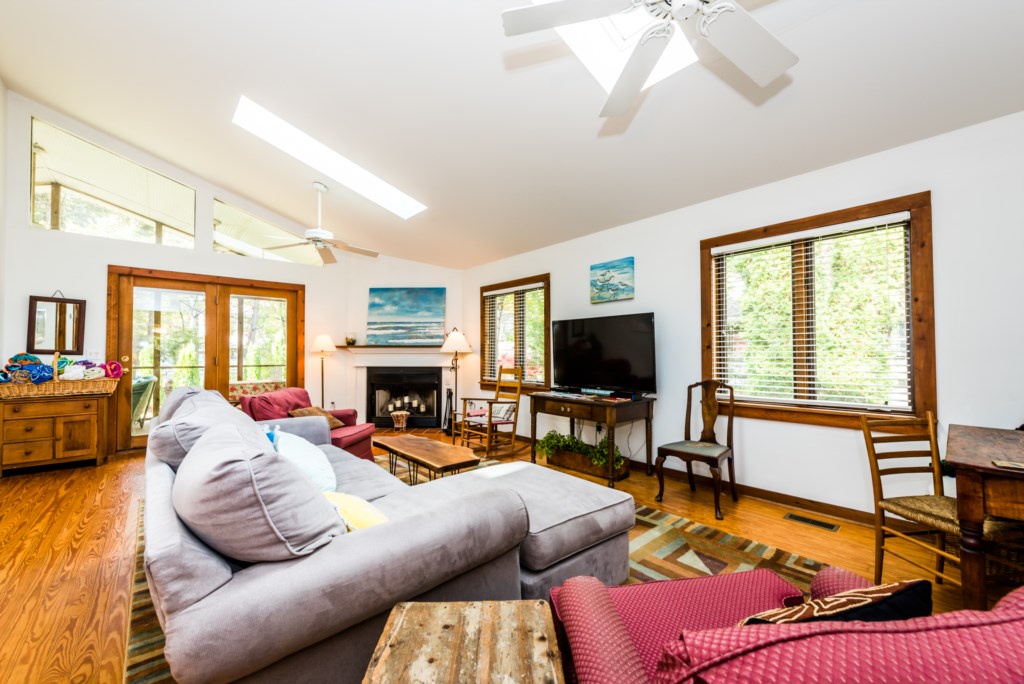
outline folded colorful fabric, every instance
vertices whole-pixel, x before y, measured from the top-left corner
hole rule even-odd
[[[83,359],[76,362],[75,365],[81,366],[84,368],[91,368],[97,365],[93,362],[87,359]]]
[[[21,366],[36,365],[41,363],[40,359],[36,356],[24,352],[12,356],[9,360],[9,364],[20,364]]]
[[[15,369],[11,374],[11,381],[16,384],[28,384],[31,380],[31,375],[28,370],[20,369]]]
[[[69,366],[73,365],[74,362],[70,359],[66,357],[60,357],[57,362],[58,372],[62,374]]]
[[[104,368],[97,366],[93,366],[95,367],[86,368],[84,372],[84,379],[87,380],[102,378],[106,375]]]
[[[51,366],[38,364],[29,366],[25,369],[29,372],[30,376],[31,382],[35,384],[40,384],[49,381],[53,379],[53,370]]]
[[[106,377],[119,378],[123,376],[123,367],[118,361],[107,361],[102,367],[104,370]]]
[[[0,383],[10,382],[10,376],[6,370],[0,370]]]

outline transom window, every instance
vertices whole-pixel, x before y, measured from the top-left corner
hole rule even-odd
[[[931,291],[930,212],[926,193],[702,242],[702,254],[705,260],[705,317],[705,375],[734,386],[739,407],[745,406],[751,416],[836,424],[836,412],[914,414],[935,406]],[[813,418],[815,412],[834,416],[824,421]],[[905,205],[893,213],[894,203]]]
[[[499,367],[523,367],[523,383],[545,387],[548,385],[549,332],[550,326],[549,297],[549,273],[537,276],[485,286],[481,288],[481,383],[496,382]]]
[[[196,195],[194,190],[39,119],[32,119],[32,177],[33,185],[31,216],[33,224],[42,228],[103,237],[189,248],[194,247],[194,223]]]

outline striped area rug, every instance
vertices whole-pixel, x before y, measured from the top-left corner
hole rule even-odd
[[[630,583],[664,579],[713,575],[763,568],[771,569],[806,591],[811,579],[825,565],[803,556],[720,531],[712,527],[648,507],[638,506],[636,510],[636,525],[630,534]],[[164,638],[158,623],[148,589],[143,563],[143,514],[140,506],[138,525],[138,538],[125,678],[126,682],[143,684],[173,681],[163,657]],[[379,457],[383,467],[388,468],[388,458]],[[406,477],[401,463],[397,475]]]

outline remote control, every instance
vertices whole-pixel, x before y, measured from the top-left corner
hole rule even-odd
[[[992,463],[995,466],[1001,468],[1017,470],[1024,470],[1024,462],[1018,462],[1002,460],[993,460]]]

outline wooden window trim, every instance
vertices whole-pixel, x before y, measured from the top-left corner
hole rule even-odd
[[[906,211],[910,213],[911,294],[913,376],[912,389],[915,416],[923,417],[928,410],[938,415],[935,350],[932,221],[930,191],[904,196],[707,239],[700,242],[702,375],[706,378],[712,377],[713,370],[715,289],[712,270],[712,249],[767,238],[772,238],[824,227]],[[870,412],[859,409],[847,410],[736,400],[735,415],[739,417],[860,429],[860,415],[889,416],[884,412]]]
[[[479,358],[479,386],[481,390],[492,391],[496,389],[496,382],[483,380],[484,356],[484,343],[486,308],[485,297],[491,292],[533,284],[541,284],[544,289],[544,379],[545,383],[531,383],[523,382],[521,390],[523,394],[549,390],[551,386],[550,337],[551,322],[550,309],[550,272],[530,277],[522,278],[481,286],[480,291],[480,311],[479,326],[481,337],[481,346]]]

